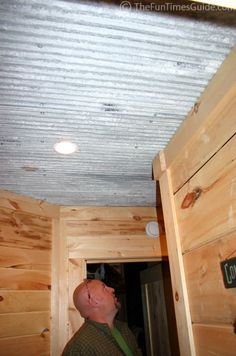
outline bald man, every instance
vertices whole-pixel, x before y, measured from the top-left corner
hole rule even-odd
[[[142,354],[140,349],[139,349],[135,338],[131,331],[126,324],[115,319],[116,314],[120,308],[120,304],[115,296],[114,289],[108,286],[99,280],[84,280],[75,290],[73,296],[74,305],[81,315],[85,320],[84,324],[81,327],[67,344],[61,356],[74,356],[78,355],[85,356],[141,356]]]

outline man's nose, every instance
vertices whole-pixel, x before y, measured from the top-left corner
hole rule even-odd
[[[107,287],[110,292],[114,293],[115,289],[111,287]]]

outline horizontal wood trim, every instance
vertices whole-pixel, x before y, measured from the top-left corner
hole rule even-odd
[[[67,236],[97,236],[101,235],[110,236],[118,236],[125,235],[129,236],[138,235],[146,235],[145,231],[146,223],[142,221],[143,222],[137,221],[138,222],[128,221],[87,221],[89,222],[83,221],[78,221],[74,222],[68,220],[65,226],[65,231]]]
[[[7,268],[0,268],[0,289],[21,290],[47,290],[51,288],[51,275],[50,271],[30,270],[19,269]]]
[[[126,236],[127,240],[129,238],[131,239],[136,237],[145,238],[147,237],[145,229],[146,227],[146,223],[142,221],[143,222],[123,221],[92,221],[88,222],[82,221],[84,222],[76,221],[78,222],[68,221],[65,226],[65,230],[66,236],[70,237],[74,236],[83,237],[99,237],[99,236],[108,238],[112,237],[118,238],[116,237]],[[162,220],[159,224],[159,228],[160,232],[164,232],[164,224]]]
[[[86,262],[91,264],[96,263],[100,264],[101,263],[127,263],[132,262],[130,263],[139,262],[155,262],[159,261],[159,262],[168,260],[168,257],[166,257],[162,255],[163,256],[158,256],[146,257],[144,256],[135,258],[127,257],[123,258],[115,257],[117,258],[112,257],[108,258],[104,258],[102,257],[97,259],[95,258],[87,259]],[[75,257],[78,258],[78,257],[79,256]]]
[[[30,335],[18,337],[0,338],[0,352],[1,356],[20,356],[22,355],[27,356],[31,356],[35,355],[39,356],[50,356],[50,336],[49,332],[45,332],[43,335],[37,334],[39,335]]]
[[[164,151],[165,155],[166,167],[170,168],[173,185],[173,191],[177,191],[210,157],[230,138],[235,130],[235,121],[232,115],[233,111],[227,117],[227,124],[225,115],[228,115],[228,109],[235,105],[236,89],[236,73],[235,69],[236,55],[236,46],[223,63],[195,105],[174,135]]]
[[[223,278],[220,266],[221,261],[230,257],[236,256],[236,247],[235,243],[236,239],[236,231],[220,239],[188,253],[183,256],[186,278],[191,315],[192,322],[197,323],[209,323],[213,324],[222,323],[233,323],[236,316],[236,288],[227,289],[224,287]]]
[[[167,256],[167,250],[165,236],[161,235],[159,239],[143,238],[137,239],[134,244],[134,239],[127,238],[123,238],[119,236],[114,236],[110,239],[106,237],[104,238],[83,238],[69,237],[68,240],[69,257],[72,258],[97,259],[100,258],[137,258],[139,257],[144,258],[144,256],[147,258],[156,258],[162,256]]]
[[[100,248],[102,246],[93,246],[94,244],[99,242],[100,244],[103,243],[105,244],[113,241],[118,243],[123,241],[124,242],[129,244],[132,243],[140,242],[145,241],[149,243],[157,240],[160,238],[154,238],[146,236],[142,234],[132,235],[128,235],[126,234],[122,235],[117,234],[109,235],[98,234],[97,237],[94,232],[94,234],[88,235],[87,236],[83,234],[81,235],[69,234],[67,237],[69,245],[70,248],[70,245],[71,241],[78,243],[79,241],[91,244],[91,247],[96,248],[96,247]]]
[[[45,201],[41,200],[36,200],[36,199],[24,196],[8,191],[0,190],[0,207],[11,209],[17,211],[19,211],[37,215],[46,217],[55,218],[59,216],[59,212],[60,212],[59,206],[50,204]]]
[[[217,239],[226,234],[236,230],[236,211],[235,186],[236,164],[235,155],[236,139],[235,135],[190,181],[175,195],[175,203],[182,248],[183,253],[193,249],[213,240]],[[181,207],[187,195],[193,193],[197,186],[201,193],[194,204],[184,209]]]
[[[19,211],[15,211],[10,209],[0,208],[0,246],[7,246],[29,248],[47,249],[51,249],[52,222],[51,219],[46,217],[33,215]]]
[[[0,267],[11,267],[23,269],[30,269],[47,270],[51,270],[51,250],[45,250],[29,249],[9,247],[1,246],[0,263]]]
[[[2,314],[0,316],[0,326],[1,324],[0,333],[0,337],[4,338],[8,337],[28,335],[39,334],[43,333],[45,329],[50,329],[50,312],[27,312],[29,313],[24,313]]]
[[[111,221],[119,221],[126,220],[135,222],[155,220],[162,215],[161,210],[156,208],[148,207],[97,207],[99,206],[90,207],[86,206],[82,207],[61,207],[60,214],[62,220],[92,221]]]
[[[225,325],[214,325],[194,324],[193,327],[194,336],[196,352],[197,356],[210,356],[214,355],[225,356],[235,356],[236,344],[236,335],[233,331],[233,326]]]
[[[18,313],[22,312],[45,311],[50,311],[50,291],[45,290],[41,291],[33,291],[28,290],[24,291],[6,290],[0,290],[0,314],[7,313]]]

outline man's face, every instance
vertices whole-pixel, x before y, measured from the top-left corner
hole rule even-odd
[[[91,296],[97,300],[97,301],[107,312],[112,311],[117,312],[120,308],[120,304],[116,296],[115,295],[115,291],[113,288],[109,287],[104,283],[102,281],[96,280],[92,280],[88,285]]]

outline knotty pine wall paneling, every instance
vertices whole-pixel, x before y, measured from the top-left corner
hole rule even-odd
[[[236,344],[236,336],[233,325],[236,317],[236,288],[225,289],[224,285],[220,262],[236,255],[236,201],[235,197],[236,191],[235,179],[236,175],[236,134],[218,151],[206,165],[199,170],[179,192],[175,194],[175,200],[186,279],[190,309],[197,355],[210,355],[214,353],[224,356],[235,356]],[[196,186],[202,191],[193,205],[183,209],[182,203],[187,194],[191,193]]]
[[[212,355],[227,356],[232,356],[236,354],[236,335],[235,331],[236,315],[236,288],[225,288],[220,266],[220,262],[236,256],[236,121],[236,46],[227,58],[195,105],[166,148],[156,156],[153,162],[153,167],[155,179],[160,181],[164,218],[165,222],[168,251],[170,261],[172,284],[180,347],[182,356],[208,356]]]
[[[50,354],[50,335],[52,314],[51,309],[51,260],[52,238],[52,223],[54,218],[58,215],[59,209],[47,203],[24,197],[4,191],[0,191],[0,326],[0,356],[30,355],[45,356]]]

